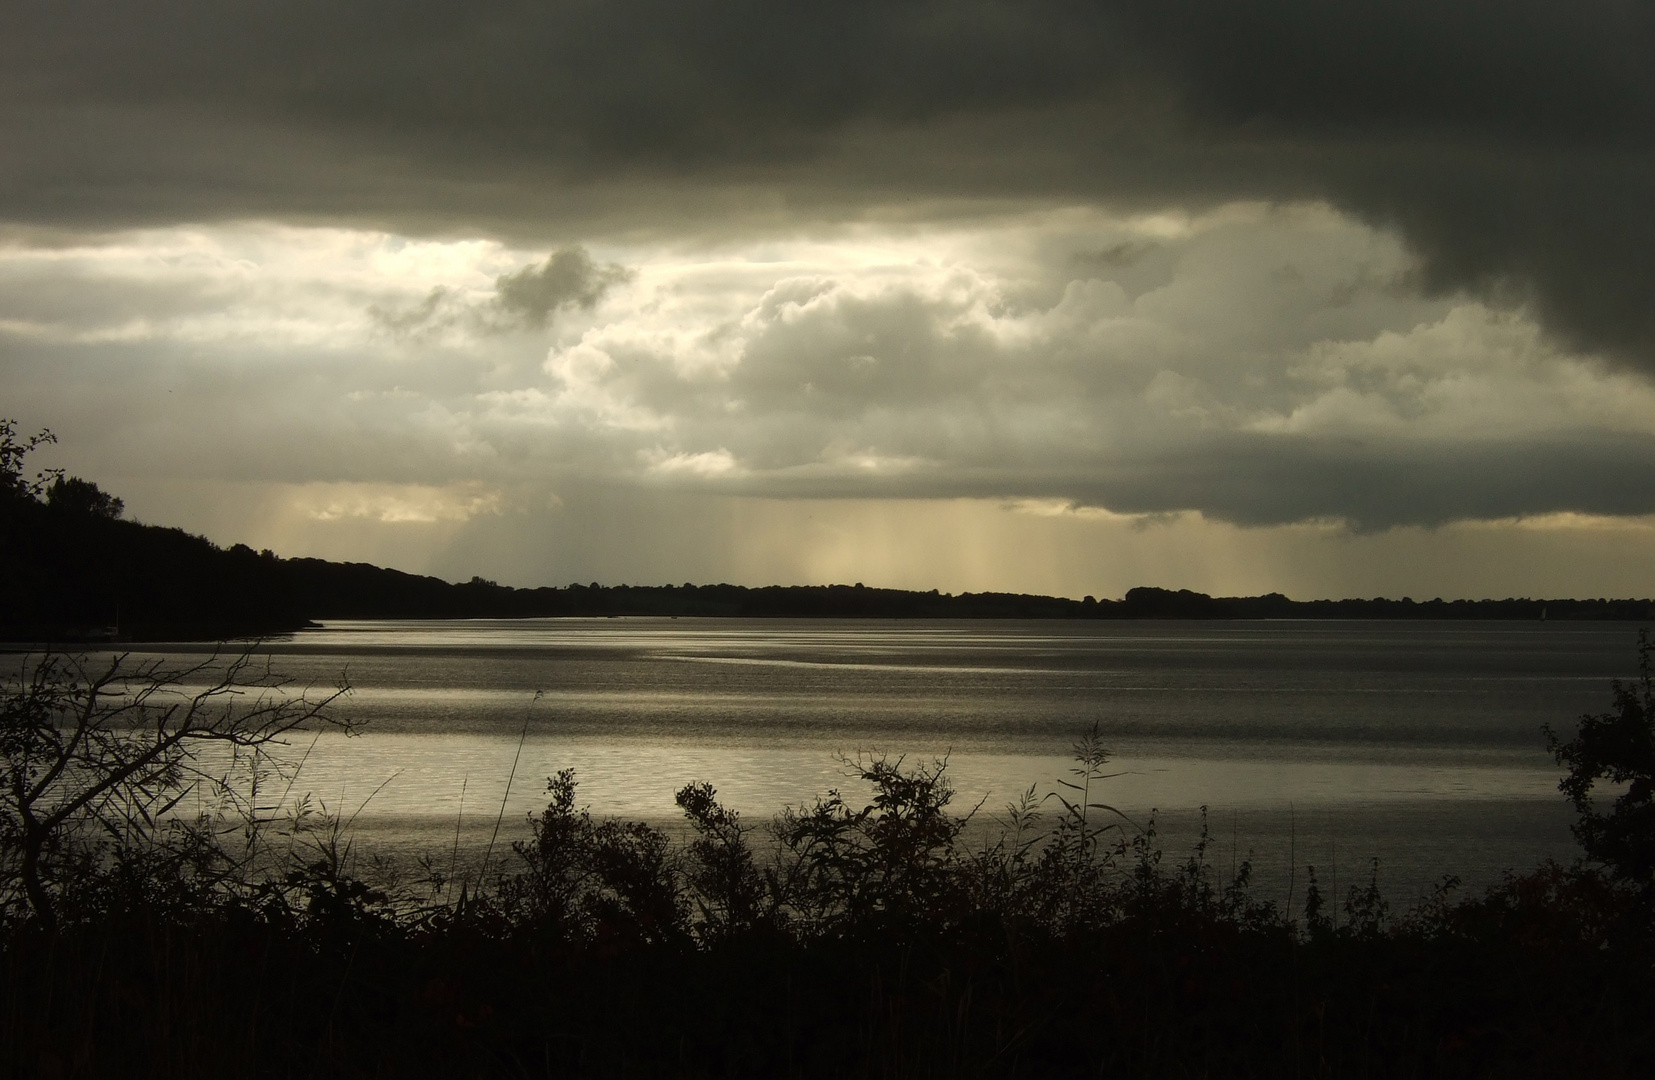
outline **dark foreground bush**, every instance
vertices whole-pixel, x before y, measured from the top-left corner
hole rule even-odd
[[[20,932],[4,950],[3,1046],[11,1075],[154,1076],[594,1076],[776,1077],[1135,1076],[1648,1076],[1651,995],[1647,954],[1556,934],[1553,905],[1597,902],[1554,871],[1546,882],[1517,881],[1463,919],[1374,935],[1336,931],[1308,940],[1284,927],[1245,927],[1214,913],[1169,906],[1066,936],[991,915],[924,933],[811,938],[761,932],[731,934],[704,945],[623,934],[578,945],[541,927],[482,926],[461,918],[415,927],[377,917],[322,933],[234,905],[181,920],[156,910],[122,912],[50,935]]]
[[[1372,887],[1329,899],[1314,888],[1294,913],[1250,895],[1246,870],[1219,880],[1198,846],[1182,864],[1163,862],[1150,822],[1133,824],[1097,799],[1107,759],[1094,734],[1076,746],[1076,768],[1059,799],[1021,801],[986,843],[953,812],[944,766],[866,757],[847,764],[867,798],[834,791],[756,833],[702,784],[678,792],[690,831],[683,843],[644,823],[597,819],[580,807],[572,772],[549,779],[548,800],[506,862],[481,880],[361,881],[340,831],[314,819],[182,822],[159,811],[201,762],[183,751],[151,786],[82,814],[43,786],[67,745],[44,736],[39,711],[60,700],[113,747],[125,736],[154,741],[155,724],[103,725],[81,682],[18,683],[0,711],[6,727],[10,790],[37,795],[28,813],[60,825],[31,841],[39,865],[28,888],[13,869],[0,885],[0,1067],[13,1076],[958,1077],[1261,1077],[1648,1076],[1653,1056],[1648,1021],[1655,996],[1646,903],[1637,884],[1584,869],[1544,868],[1463,902],[1447,896],[1394,918]],[[7,868],[27,831],[9,802],[3,833]],[[204,707],[193,730],[258,731]],[[111,790],[85,757],[74,792]]]

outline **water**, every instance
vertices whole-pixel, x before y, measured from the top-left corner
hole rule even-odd
[[[840,756],[882,752],[915,761],[946,757],[962,808],[980,804],[983,822],[1033,783],[1041,795],[1067,774],[1069,746],[1095,722],[1116,757],[1104,797],[1140,823],[1156,813],[1169,858],[1183,856],[1205,803],[1220,867],[1253,855],[1262,890],[1301,889],[1306,864],[1343,889],[1377,856],[1388,892],[1404,903],[1450,872],[1476,887],[1545,858],[1573,858],[1567,812],[1539,728],[1547,722],[1567,734],[1580,713],[1608,708],[1610,679],[1635,674],[1636,627],[1628,624],[1321,622],[928,622],[783,620],[593,619],[333,623],[268,644],[278,668],[302,683],[328,686],[344,673],[354,690],[340,711],[360,723],[360,735],[296,739],[292,754],[309,753],[295,788],[352,818],[364,846],[437,855],[486,842],[505,803],[501,841],[520,836],[551,772],[572,766],[595,813],[674,821],[673,792],[703,779],[753,822],[848,782]]]

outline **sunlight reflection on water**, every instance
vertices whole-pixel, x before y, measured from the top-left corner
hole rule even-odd
[[[755,822],[848,781],[835,752],[882,751],[922,759],[945,756],[963,808],[982,802],[984,819],[1033,783],[1043,793],[1066,774],[1068,745],[1096,722],[1125,774],[1109,782],[1108,801],[1140,817],[1159,807],[1169,844],[1190,838],[1194,806],[1209,805],[1237,853],[1253,847],[1267,873],[1331,842],[1349,865],[1382,851],[1396,879],[1414,886],[1454,871],[1474,882],[1543,857],[1572,855],[1554,766],[1538,733],[1547,721],[1566,731],[1578,714],[1608,706],[1608,681],[1635,666],[1636,626],[1621,624],[1306,622],[1190,623],[927,623],[658,619],[336,622],[268,644],[278,667],[303,685],[330,686],[343,671],[355,689],[343,710],[363,725],[359,737],[321,736],[296,785],[392,846],[420,846],[493,826],[521,736],[524,744],[503,817],[519,835],[551,772],[572,766],[595,812],[671,821],[673,792],[690,781],[712,781],[726,802]]]

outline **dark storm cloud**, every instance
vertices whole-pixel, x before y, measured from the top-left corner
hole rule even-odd
[[[1265,525],[1319,518],[1342,521],[1359,530],[1572,512],[1605,515],[1641,515],[1655,512],[1655,438],[1631,435],[1562,440],[1533,439],[1480,440],[1455,446],[1435,445],[1414,450],[1373,447],[1336,439],[1262,437],[1234,434],[1158,458],[1106,466],[1093,476],[1053,487],[1118,512],[1169,513],[1196,504],[1210,517],[1246,525]]]
[[[1655,282],[1655,217],[1648,199],[1655,173],[1655,7],[1633,0],[1557,3],[1546,0],[1414,0],[1331,4],[1292,0],[1253,5],[1174,0],[1141,7],[1134,20],[1170,66],[1186,107],[1214,132],[1292,142],[1311,151],[1307,173],[1333,200],[1373,221],[1399,226],[1424,258],[1427,285],[1443,291],[1467,287],[1533,301],[1549,325],[1575,346],[1608,352],[1647,369],[1655,367],[1655,306],[1646,301]]]
[[[1026,468],[954,467],[941,474],[867,479],[836,476],[815,480],[714,485],[714,490],[741,491],[784,497],[856,498],[869,496],[1051,499],[1081,507],[1096,507],[1118,514],[1169,515],[1197,507],[1207,519],[1249,526],[1270,526],[1318,520],[1340,523],[1358,532],[1377,532],[1400,526],[1438,526],[1465,521],[1518,519],[1558,513],[1637,517],[1655,512],[1655,438],[1628,436],[1579,441],[1491,441],[1453,447],[1434,445],[1414,453],[1374,452],[1324,439],[1230,435],[1159,455],[1087,463],[1072,471],[1042,472]]]
[[[0,15],[0,212],[15,221],[111,224],[267,213],[378,220],[441,232],[467,226],[567,236],[572,216],[618,221],[708,212],[693,196],[736,181],[781,189],[795,212],[817,199],[843,207],[913,195],[1094,197],[1157,201],[1324,197],[1375,222],[1401,227],[1426,259],[1423,284],[1527,298],[1569,342],[1655,368],[1655,208],[1646,196],[1655,178],[1655,12],[1629,0],[1393,0],[1228,2],[1224,0],[859,0],[813,5],[735,0],[610,0],[606,2],[371,0],[128,3],[123,0],[13,0]]]

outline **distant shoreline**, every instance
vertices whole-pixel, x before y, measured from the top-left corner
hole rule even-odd
[[[957,594],[848,585],[572,585],[517,589],[477,577],[461,584],[367,564],[284,557],[238,544],[225,549],[184,531],[56,508],[28,498],[0,499],[0,642],[90,645],[136,642],[238,639],[292,633],[319,620],[648,616],[751,618],[883,619],[1222,620],[1293,619],[1655,621],[1655,599],[1351,599],[1295,601],[1279,593],[1248,597],[1216,597],[1186,589],[1134,588],[1119,600],[995,592]]]
[[[286,635],[317,627],[318,621],[360,619],[382,620],[678,617],[715,619],[1163,621],[1370,620],[1376,621],[1655,622],[1655,599],[1392,600],[1387,598],[1295,601],[1280,594],[1248,597],[1215,597],[1186,590],[1134,588],[1121,600],[1073,599],[1030,594],[921,592],[850,585],[749,587],[732,585],[632,586],[577,585],[528,589],[478,582],[459,585],[359,564],[323,563],[319,560],[279,560],[279,565],[308,564],[350,577],[407,579],[413,588],[378,590],[370,597],[348,588],[331,599],[321,587],[311,591],[310,617],[300,619],[174,620],[96,627],[42,621],[31,625],[0,626],[0,651],[12,652],[49,643],[81,647],[136,643],[217,641]]]

